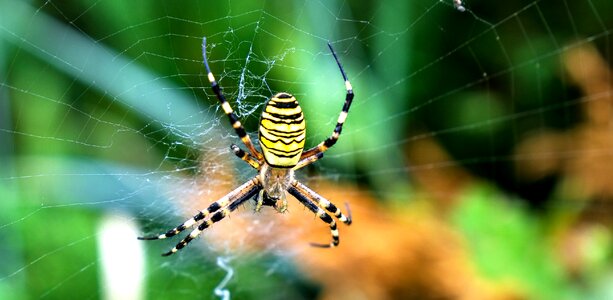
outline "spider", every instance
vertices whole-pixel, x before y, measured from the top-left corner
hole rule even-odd
[[[206,54],[206,38],[203,38],[202,49],[204,64],[211,87],[236,133],[250,152],[246,152],[234,144],[230,145],[233,153],[258,171],[257,175],[245,183],[177,227],[170,230],[163,234],[153,236],[137,237],[141,240],[152,240],[165,239],[176,235],[202,221],[195,229],[168,252],[161,255],[167,256],[175,253],[186,246],[204,230],[227,216],[245,202],[255,196],[256,202],[255,210],[259,211],[262,206],[273,206],[279,213],[287,210],[287,191],[331,228],[332,241],[328,244],[311,243],[312,246],[326,248],[339,246],[339,234],[335,220],[330,215],[349,226],[352,222],[351,215],[348,204],[346,206],[348,214],[344,215],[339,208],[294,178],[294,171],[304,167],[322,158],[324,152],[337,142],[354,96],[353,89],[339,60],[330,43],[328,45],[344,80],[346,95],[343,107],[331,136],[312,148],[304,151],[306,129],[303,113],[295,97],[288,93],[282,92],[276,94],[268,100],[261,114],[258,139],[262,152],[257,150],[224,95],[209,67]]]

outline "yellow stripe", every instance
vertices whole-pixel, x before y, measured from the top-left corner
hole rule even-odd
[[[288,153],[282,152],[275,149],[267,149],[267,153],[271,154],[272,155],[276,158],[279,159],[290,158],[292,159],[297,158],[299,159],[302,152],[302,150],[301,149],[297,149],[296,151]]]
[[[261,116],[263,117],[261,118],[266,118],[271,120],[276,123],[289,123],[302,121],[304,120],[304,116],[302,115],[295,119],[283,119],[276,117],[272,115],[267,112],[263,111]]]
[[[291,102],[296,101],[295,97],[285,98],[277,98],[277,95],[276,95],[271,98],[271,101],[280,102]]]
[[[290,158],[283,157],[279,157],[270,152],[264,152],[264,156],[267,162],[277,167],[285,167],[290,168],[296,165],[298,162],[300,158],[300,154]]]
[[[305,123],[303,119],[302,122],[298,124],[283,124],[275,123],[271,121],[266,119],[262,119],[261,124],[262,125],[267,128],[282,132],[296,132],[301,131],[305,129]]]
[[[265,147],[269,149],[276,150],[284,152],[293,152],[299,150],[301,150],[304,146],[304,140],[300,141],[292,141],[292,143],[288,145],[284,144],[280,141],[274,142],[269,140],[265,137],[261,137],[260,140],[261,144]]]
[[[305,132],[303,131],[299,136],[293,137],[289,137],[289,138],[281,136],[276,133],[273,133],[265,129],[264,130],[260,130],[260,134],[264,136],[267,140],[280,140],[287,144],[291,143],[292,142],[300,142],[304,140],[305,138]]]
[[[270,105],[266,105],[265,112],[271,113],[288,116],[302,113],[301,107],[299,106],[298,106],[294,108],[278,108],[274,106]]]
[[[289,136],[292,136],[297,139],[300,139],[301,136],[299,135],[296,134],[302,134],[306,131],[303,130],[302,133],[300,132],[302,131],[290,132],[276,132],[278,131],[273,132],[269,129],[265,128],[262,126],[261,125],[259,130],[261,134],[262,133],[265,131],[269,134],[281,138],[292,138]]]

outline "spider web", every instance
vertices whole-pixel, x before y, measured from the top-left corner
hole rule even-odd
[[[186,2],[54,1],[0,0],[0,230],[4,258],[0,268],[0,298],[65,298],[77,291],[84,297],[169,298],[262,298],[274,291],[279,298],[314,297],[318,287],[292,266],[291,260],[300,257],[301,249],[289,251],[282,244],[306,242],[293,237],[305,229],[283,225],[270,209],[256,215],[249,203],[181,252],[168,258],[158,258],[181,238],[142,243],[135,236],[165,232],[256,174],[229,151],[230,143],[239,143],[208,85],[201,55],[202,36],[207,36],[207,52],[213,73],[254,141],[260,109],[272,93],[289,91],[299,99],[307,120],[307,148],[327,138],[335,125],[345,94],[342,79],[325,43],[331,42],[338,54],[357,94],[339,143],[319,162],[300,173],[299,178],[317,190],[318,182],[351,182],[364,187],[383,202],[403,202],[410,198],[407,183],[425,173],[458,166],[541,209],[540,196],[528,191],[535,187],[508,174],[528,168],[520,162],[546,162],[593,153],[599,163],[606,163],[611,151],[607,146],[520,148],[527,137],[552,137],[546,133],[567,130],[580,122],[584,103],[604,103],[612,93],[611,85],[586,93],[567,71],[569,55],[588,48],[574,59],[587,64],[591,48],[611,66],[612,5],[607,1],[561,1],[555,5],[538,1],[515,1],[491,5],[488,0],[467,2],[428,0],[361,3],[338,1],[308,1],[292,3],[253,3],[244,1]],[[420,144],[437,140],[450,156],[434,163],[409,154]],[[313,217],[302,226],[328,230]],[[272,228],[283,226],[283,236],[271,236]],[[290,213],[307,213],[291,201]],[[534,177],[549,179],[545,170]]]

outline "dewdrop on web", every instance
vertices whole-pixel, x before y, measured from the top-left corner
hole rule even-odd
[[[462,1],[460,0],[453,0],[454,7],[458,10],[458,11],[463,12],[466,10],[464,6],[462,5]]]

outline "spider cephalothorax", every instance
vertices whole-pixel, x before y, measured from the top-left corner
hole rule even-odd
[[[257,197],[256,211],[259,211],[265,200],[271,201],[275,201],[274,207],[280,212],[285,212],[287,209],[287,202],[286,193],[294,179],[294,171],[290,168],[284,168],[272,167],[266,164],[262,166],[259,174],[262,187],[262,189]],[[280,200],[281,204],[275,203]]]
[[[261,114],[258,138],[262,153],[257,150],[224,96],[209,67],[206,55],[206,39],[203,39],[202,47],[204,62],[209,82],[232,126],[241,140],[247,148],[248,153],[232,143],[231,150],[239,157],[259,172],[256,176],[177,227],[170,230],[163,234],[138,238],[146,240],[164,239],[175,235],[201,222],[196,228],[164,256],[171,255],[184,247],[204,230],[224,218],[243,203],[255,196],[257,200],[256,210],[260,210],[263,205],[271,205],[280,212],[287,211],[287,192],[293,196],[330,226],[333,241],[328,244],[311,244],[320,247],[336,247],[339,243],[339,235],[336,223],[330,214],[340,221],[348,225],[352,223],[350,213],[346,216],[333,204],[294,178],[294,171],[312,163],[323,157],[323,153],[335,144],[339,137],[354,96],[352,87],[331,45],[328,45],[344,79],[346,91],[345,101],[334,130],[331,136],[311,149],[304,151],[306,128],[304,116],[297,100],[289,93],[278,93],[269,99]]]

